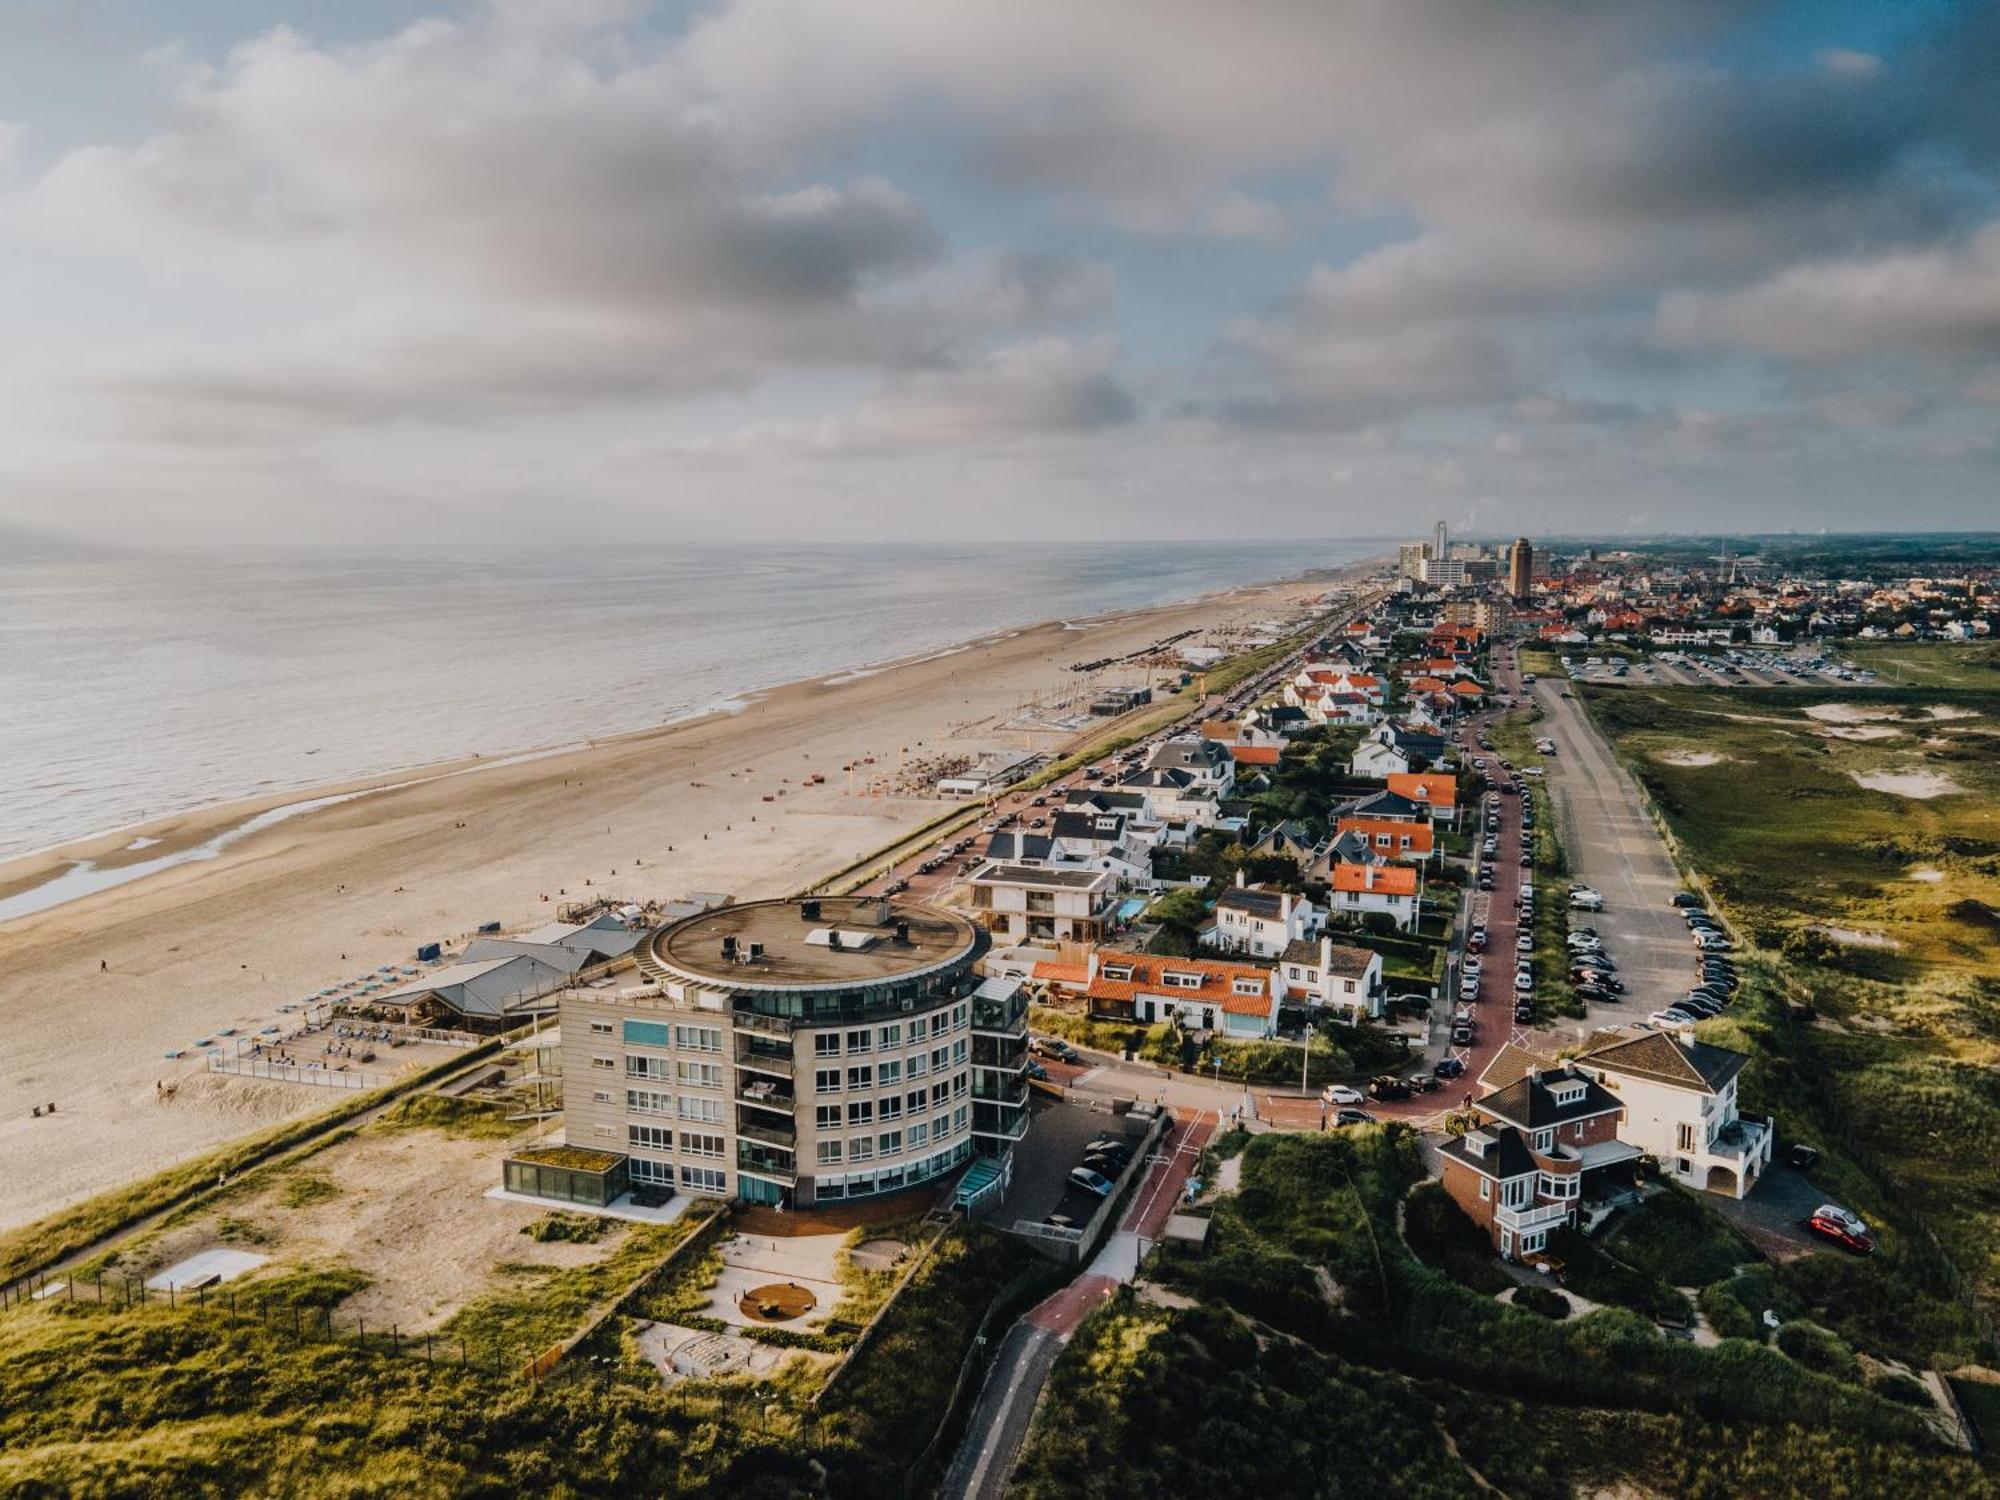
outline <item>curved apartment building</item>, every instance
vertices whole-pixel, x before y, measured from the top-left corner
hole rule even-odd
[[[989,939],[970,921],[938,908],[875,899],[825,897],[754,902],[717,908],[652,932],[636,951],[640,983],[571,990],[561,1003],[567,1145],[619,1156],[629,1187],[721,1195],[800,1207],[901,1190],[943,1176],[978,1152],[1003,1156],[1026,1130],[1028,1116],[1026,998],[1015,981],[982,981],[973,970]]]

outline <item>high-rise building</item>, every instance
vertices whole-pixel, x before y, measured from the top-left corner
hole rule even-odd
[[[569,990],[561,999],[566,1141],[626,1187],[721,1196],[801,1207],[901,1190],[950,1173],[975,1152],[1003,1158],[1028,1127],[1026,994],[1015,981],[980,980],[973,966],[989,944],[988,933],[955,913],[921,905],[824,897],[728,905],[655,931],[639,946],[637,985]],[[542,1196],[574,1196],[577,1184],[544,1180],[563,1171],[531,1158],[508,1161],[508,1186]]]
[[[1508,582],[1508,592],[1517,598],[1525,597],[1531,592],[1534,573],[1534,556],[1532,547],[1527,538],[1516,538],[1509,551]]]
[[[1424,566],[1430,555],[1428,543],[1418,541],[1405,543],[1399,547],[1397,572],[1399,577],[1407,579],[1422,579]]]
[[[1442,519],[1435,523],[1435,533],[1431,556],[1435,559],[1441,561],[1450,559],[1447,525]]]

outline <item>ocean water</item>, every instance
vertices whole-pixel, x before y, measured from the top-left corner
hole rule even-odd
[[[744,693],[937,649],[1038,621],[1139,606],[1378,555],[1381,542],[998,544],[983,546],[633,546],[606,536],[561,549],[136,551],[10,539],[0,546],[0,858],[220,801],[325,784],[474,754],[500,756],[668,722],[711,710]]]

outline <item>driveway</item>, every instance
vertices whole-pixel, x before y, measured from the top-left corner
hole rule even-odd
[[[1703,1200],[1744,1234],[1761,1253],[1774,1260],[1790,1259],[1814,1250],[1830,1250],[1826,1243],[1808,1235],[1798,1224],[1818,1206],[1834,1199],[1805,1174],[1782,1162],[1774,1162],[1742,1200],[1710,1195]]]
[[[1557,754],[1544,760],[1558,827],[1574,878],[1603,893],[1605,910],[1573,919],[1596,928],[1628,989],[1617,1003],[1591,1007],[1596,1024],[1621,1024],[1639,1019],[1681,997],[1697,976],[1696,953],[1684,920],[1670,902],[1684,887],[1656,828],[1644,810],[1638,788],[1560,682],[1542,682],[1532,690],[1546,717],[1538,727],[1556,746]]]

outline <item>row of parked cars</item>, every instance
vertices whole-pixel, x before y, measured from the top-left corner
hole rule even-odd
[[[1731,1004],[1741,981],[1731,954],[1734,944],[1697,895],[1683,891],[1671,899],[1686,921],[1697,949],[1697,981],[1680,1000],[1648,1017],[1648,1023],[1660,1027],[1677,1027],[1712,1017]]]
[[[1071,1169],[1068,1176],[1073,1185],[1100,1198],[1111,1196],[1118,1179],[1130,1164],[1135,1154],[1135,1149],[1130,1142],[1119,1137],[1100,1136],[1085,1145],[1079,1164]]]

